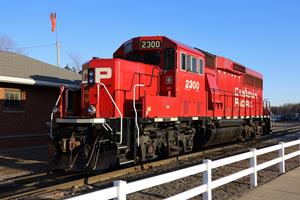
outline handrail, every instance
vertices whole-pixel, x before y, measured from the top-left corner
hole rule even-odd
[[[134,85],[133,98],[133,106],[135,114],[135,123],[137,130],[137,135],[138,139],[137,137],[138,143],[138,147],[139,145],[139,143],[140,131],[138,126],[137,117],[138,119],[136,107],[135,103],[136,101],[135,95],[136,97],[135,93],[136,95],[136,87],[143,87],[146,85],[142,84],[136,84]]]
[[[155,66],[152,69],[151,75],[141,73],[135,72],[133,74],[131,81],[130,88],[128,89],[117,89],[113,92],[115,93],[119,91],[122,91],[127,92],[131,91],[133,86],[134,86],[134,78],[136,75],[151,76],[150,82],[147,86],[153,85],[152,84],[153,77],[160,77],[158,76],[154,76],[154,70],[157,69],[158,69],[159,72],[160,68]]]
[[[81,115],[84,115],[84,105],[85,101],[84,103],[85,98],[85,94],[84,85],[82,82],[81,86],[81,90],[80,88],[81,92],[81,103],[80,101],[81,105],[80,111]]]
[[[52,135],[53,130],[53,126],[52,128],[53,124],[53,119],[54,111],[52,110],[50,117],[50,132],[49,134],[51,139],[53,139],[53,133]],[[59,95],[57,100],[54,106],[55,107],[57,106],[60,100],[62,95],[65,88],[65,86],[62,86],[62,88]]]
[[[65,93],[65,101],[64,112],[66,117],[68,114],[68,108],[69,104],[68,106],[69,98],[69,90],[70,89],[66,88]]]
[[[116,108],[120,116],[120,124],[121,122],[120,129],[120,140],[119,144],[123,143],[122,142],[123,128],[123,115],[120,110],[119,108],[112,97],[107,88],[105,85],[106,84],[104,84],[100,82],[101,83],[97,83],[97,87],[99,87],[99,85],[103,86],[105,90],[110,98],[112,102]]]

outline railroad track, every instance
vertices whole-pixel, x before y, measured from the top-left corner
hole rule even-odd
[[[300,131],[300,125],[287,128],[275,128],[272,134],[260,137],[257,139],[243,143],[233,143],[224,145],[217,147],[212,147],[206,148],[199,152],[179,156],[134,166],[98,175],[78,174],[47,175],[46,173],[32,175],[25,178],[15,178],[11,180],[6,185],[2,184],[0,186],[7,188],[6,192],[0,194],[0,199],[6,200],[11,199],[36,199],[60,190],[64,190],[76,187],[81,187],[87,185],[97,184],[100,187],[106,187],[110,186],[113,180],[122,179],[129,181],[135,180],[141,177],[153,176],[154,171],[157,171],[154,173],[165,173],[165,172],[183,168],[197,164],[204,158],[209,158],[214,160],[240,153],[246,152],[251,147],[255,146],[257,149],[276,144],[272,139],[275,138],[284,136],[288,134],[295,133]],[[194,162],[186,162],[190,160]],[[172,162],[173,166],[169,166]],[[157,170],[150,170],[154,168]]]
[[[11,199],[16,198],[19,196],[30,194],[32,192],[39,191],[39,187],[41,189],[40,191],[49,187],[54,186],[60,183],[66,183],[71,181],[74,180],[80,179],[87,175],[86,173],[76,174],[71,174],[61,173],[50,175],[46,173],[38,173],[40,174],[25,175],[25,176],[13,178],[8,181],[1,182],[0,187],[1,188],[0,193],[0,199]]]

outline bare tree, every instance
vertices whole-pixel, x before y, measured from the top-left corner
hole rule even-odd
[[[275,106],[271,107],[271,109],[274,114],[280,115],[283,117],[281,117],[282,119],[280,120],[300,120],[300,103],[286,103],[284,104],[279,106]]]
[[[0,50],[4,51],[13,52],[21,54],[24,53],[24,50],[20,48],[17,48],[17,43],[12,39],[8,36],[0,36]]]
[[[75,53],[69,53],[68,55],[71,60],[72,63],[72,67],[73,71],[78,72],[80,72],[82,69],[81,64],[82,66],[81,58],[80,54],[77,52]]]

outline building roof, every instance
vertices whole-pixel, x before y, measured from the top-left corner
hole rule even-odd
[[[79,87],[81,82],[81,75],[72,71],[57,67],[35,59],[22,55],[14,53],[3,51],[0,50],[0,82],[14,83],[18,84],[35,85],[57,87],[63,84],[72,87]]]

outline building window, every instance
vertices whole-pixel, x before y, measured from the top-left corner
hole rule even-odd
[[[6,91],[5,89],[4,104],[4,111],[24,111],[24,101],[26,97],[25,94],[25,92],[20,91],[22,90],[14,89],[7,89]]]

